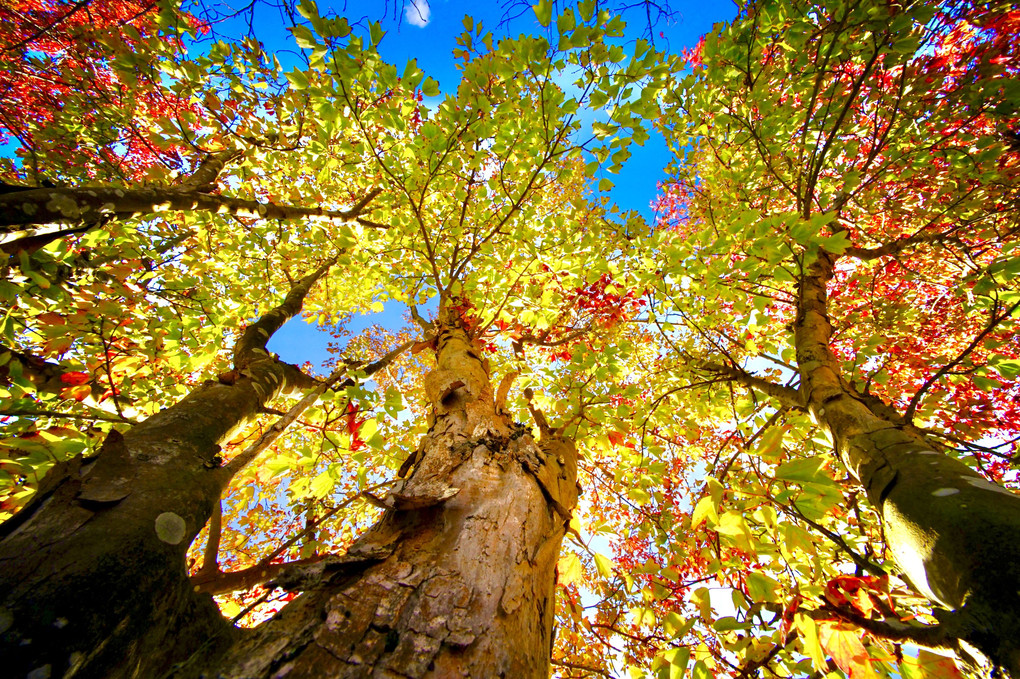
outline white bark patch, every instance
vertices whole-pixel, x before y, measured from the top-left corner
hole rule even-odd
[[[953,495],[957,494],[961,491],[956,488],[946,488],[941,488],[933,492],[932,491],[932,495],[938,497],[944,497]]]
[[[981,477],[967,476],[962,477],[971,485],[976,488],[982,489],[988,491],[1000,493],[1012,497],[1016,497],[1013,493],[1000,486],[989,481]]]
[[[941,454],[936,451],[930,450],[923,450],[921,451],[917,451],[916,454],[921,455],[937,455]]]
[[[168,544],[175,545],[181,543],[184,538],[186,530],[186,524],[184,519],[175,513],[171,512],[164,512],[157,517],[155,521],[155,530],[158,538],[162,541]]]
[[[80,209],[76,201],[68,196],[54,193],[50,194],[51,198],[46,205],[47,210],[58,213],[65,217],[70,219],[77,218],[80,214]]]
[[[51,665],[47,664],[40,667],[35,668],[26,675],[26,679],[47,679],[51,676],[52,670]]]

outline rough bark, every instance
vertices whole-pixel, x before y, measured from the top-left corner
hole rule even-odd
[[[937,604],[955,612],[943,621],[952,634],[1016,676],[1020,678],[1020,498],[942,452],[942,448],[890,409],[860,395],[841,378],[839,363],[829,348],[832,330],[826,311],[826,284],[832,277],[834,257],[822,251],[801,280],[795,336],[802,395],[813,418],[831,434],[837,454],[864,489],[883,520],[887,541],[897,563],[915,587]]]
[[[513,424],[495,403],[488,375],[470,337],[457,321],[448,318],[437,334],[437,367],[425,380],[435,422],[413,456],[409,475],[381,502],[388,507],[381,519],[342,556],[324,560],[276,581],[277,585],[305,592],[242,641],[218,655],[207,656],[179,669],[177,676],[241,677],[547,677],[554,611],[555,568],[562,539],[577,497],[575,448],[569,441],[550,434],[535,442],[527,426]]]
[[[235,350],[235,369],[224,379],[205,383],[176,405],[157,414],[122,434],[111,432],[96,458],[65,462],[47,476],[32,503],[0,528],[0,649],[6,676],[72,676],[76,677],[157,676],[179,658],[184,660],[210,640],[232,634],[208,596],[195,596],[185,570],[185,550],[209,517],[229,476],[219,466],[220,444],[279,392],[309,385],[310,381],[296,368],[271,357],[264,349],[269,336],[299,310],[309,288],[328,269],[326,265],[297,284],[282,304],[247,329]]]

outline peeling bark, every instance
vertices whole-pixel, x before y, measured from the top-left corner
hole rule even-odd
[[[245,331],[235,353],[233,380],[206,382],[177,404],[122,433],[111,432],[96,458],[60,464],[44,481],[32,503],[0,528],[0,651],[8,676],[72,676],[77,677],[156,676],[214,639],[233,635],[208,596],[196,596],[185,572],[185,551],[211,514],[229,475],[218,466],[219,445],[277,394],[309,383],[301,371],[270,356],[264,346],[272,332],[298,311],[308,290],[327,270],[328,264],[298,283],[283,303]]]
[[[803,400],[814,419],[831,434],[837,454],[864,489],[883,520],[887,541],[899,566],[914,586],[936,604],[954,611],[943,623],[951,629],[954,636],[1020,678],[1020,498],[942,452],[941,446],[904,421],[893,409],[861,395],[841,378],[839,363],[829,348],[832,330],[826,311],[826,284],[832,278],[834,257],[822,251],[801,281],[795,337]]]
[[[570,441],[552,435],[536,442],[527,428],[513,423],[497,408],[486,369],[464,329],[448,318],[437,336],[437,367],[425,380],[435,422],[416,453],[411,473],[382,501],[390,509],[341,557],[332,557],[290,574],[276,585],[305,592],[241,642],[180,670],[177,676],[230,677],[544,677],[548,676],[554,611],[555,566],[570,514],[577,501],[576,452]]]

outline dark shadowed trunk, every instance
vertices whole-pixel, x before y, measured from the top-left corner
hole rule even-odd
[[[437,367],[425,380],[432,411],[430,431],[408,461],[405,477],[381,503],[387,508],[382,517],[345,555],[282,570],[275,585],[305,592],[271,620],[249,633],[229,626],[185,573],[185,550],[209,517],[230,472],[218,466],[219,443],[277,392],[302,380],[296,370],[268,356],[263,343],[296,309],[321,270],[298,285],[285,303],[247,330],[237,347],[234,371],[196,390],[180,403],[122,434],[111,434],[96,459],[70,461],[48,479],[32,505],[5,525],[0,551],[0,623],[5,670],[10,676],[145,677],[393,676],[398,677],[545,677],[548,673],[554,611],[555,565],[577,495],[575,446],[542,426],[542,439],[536,442],[528,427],[511,422],[468,333],[453,315],[437,327]]]
[[[513,424],[493,394],[486,368],[460,322],[448,319],[439,329],[436,345],[438,367],[425,378],[435,422],[410,461],[408,476],[381,502],[388,507],[379,522],[351,546],[347,554],[294,571],[276,584],[305,592],[266,623],[217,657],[205,657],[180,670],[180,676],[269,677],[548,677],[554,610],[555,566],[571,510],[576,502],[576,454],[573,444],[546,431],[537,443],[526,426]]]
[[[176,658],[185,658],[211,638],[231,633],[208,596],[195,596],[185,570],[185,550],[209,518],[228,476],[219,466],[219,445],[281,391],[308,387],[313,383],[296,368],[271,357],[265,350],[266,340],[298,310],[311,285],[329,268],[325,266],[295,285],[283,303],[245,330],[235,349],[234,370],[197,388],[183,400],[122,434],[112,431],[96,457],[59,464],[45,479],[31,504],[0,528],[0,651],[6,676],[60,677],[154,676]]]
[[[812,416],[829,431],[842,461],[864,488],[884,523],[887,542],[898,564],[914,586],[932,601],[956,613],[944,617],[943,626],[946,639],[957,638],[974,647],[1016,677],[1020,677],[1020,498],[942,452],[943,448],[910,424],[891,408],[857,392],[842,379],[837,359],[829,348],[832,329],[826,313],[826,285],[832,276],[834,259],[823,251],[802,280],[795,331],[797,358],[802,380],[801,393]]]

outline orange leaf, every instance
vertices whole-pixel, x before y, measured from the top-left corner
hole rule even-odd
[[[924,649],[919,649],[917,657],[904,657],[900,665],[900,670],[904,679],[963,679],[963,676],[952,658],[933,653]]]
[[[819,639],[822,647],[830,656],[835,663],[852,679],[872,679],[875,675],[871,665],[871,661],[860,637],[861,633],[858,629],[825,620],[819,626]]]
[[[61,397],[66,398],[71,398],[79,402],[83,401],[91,395],[91,387],[86,384],[82,385],[70,386],[61,390]]]
[[[62,374],[60,377],[60,381],[65,384],[72,386],[77,386],[85,384],[89,382],[90,376],[88,373],[75,371],[71,371]]]
[[[37,320],[46,325],[64,325],[64,319],[61,314],[54,312],[46,312],[36,316]]]

